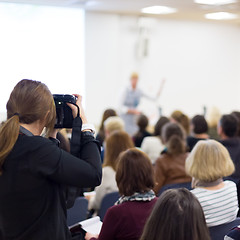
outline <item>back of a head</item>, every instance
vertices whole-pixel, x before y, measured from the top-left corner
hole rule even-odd
[[[178,189],[172,189],[164,191],[160,196],[157,202],[154,207],[150,216],[145,225],[142,236],[140,240],[210,240],[209,232],[206,223],[203,211],[201,206],[199,202],[195,196],[188,190],[184,188],[180,188]]]
[[[174,120],[174,121],[179,123],[184,129],[187,135],[188,133],[189,135],[190,123],[188,116],[182,112],[178,110],[174,111],[171,115],[171,119]]]
[[[167,123],[163,126],[162,131],[161,137],[163,142],[166,146],[167,147],[167,151],[169,154],[176,155],[181,154],[186,152],[186,146],[185,133],[181,125],[177,123],[174,123],[171,122]]]
[[[56,112],[53,97],[46,85],[40,82],[31,80],[23,79],[16,85],[11,93],[10,97],[7,103],[7,116],[8,120],[2,125],[0,132],[0,160],[1,166],[5,158],[11,150],[15,143],[17,139],[19,133],[20,123],[26,124],[30,124],[38,120],[44,121],[47,128],[53,128],[55,121]]]
[[[124,151],[130,148],[133,148],[134,146],[132,139],[127,132],[123,131],[114,131],[106,140],[106,147],[104,157],[104,162],[103,166],[110,166],[115,170],[116,170],[118,158],[119,154]]]
[[[222,144],[214,140],[202,140],[198,141],[189,155],[186,160],[186,166],[185,164],[187,174],[193,177],[197,180],[205,182],[211,182],[223,177],[229,176],[234,172],[235,168],[228,151]]]
[[[135,148],[132,148],[125,151],[120,154],[119,159],[116,175],[116,180],[119,190],[120,194],[126,196],[130,196],[136,192],[144,192],[148,191],[152,189],[154,185],[153,168],[151,161],[147,155],[139,149]]]
[[[170,121],[167,117],[163,116],[162,115],[156,123],[154,127],[154,136],[161,136],[162,128],[164,125]]]
[[[104,123],[104,130],[108,132],[109,134],[115,131],[124,131],[125,125],[123,120],[118,116],[113,116],[108,118],[107,118]]]
[[[200,115],[196,115],[191,119],[191,123],[193,128],[193,133],[197,134],[201,134],[209,132],[208,131],[208,124],[204,116]]]
[[[149,121],[147,116],[143,114],[142,114],[138,117],[137,122],[137,124],[139,128],[140,131],[142,131],[146,129],[148,125],[148,123]]]
[[[99,129],[102,130],[104,129],[104,124],[105,120],[109,118],[109,117],[116,116],[117,116],[117,114],[115,110],[110,108],[108,109],[106,109],[103,114],[101,124]]]
[[[230,114],[226,114],[222,116],[219,123],[222,128],[222,130],[227,137],[233,137],[237,135],[238,129],[238,120],[235,115]]]

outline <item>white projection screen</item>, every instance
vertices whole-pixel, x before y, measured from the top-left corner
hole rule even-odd
[[[85,93],[84,88],[84,68],[85,70],[84,61],[85,57],[84,50],[84,11],[80,9],[47,6],[5,3],[0,3],[0,80],[1,84],[0,91],[0,121],[4,120],[6,116],[6,104],[12,90],[16,83],[22,79],[32,79],[40,81],[46,84],[52,93],[67,94],[79,93],[84,96]]]

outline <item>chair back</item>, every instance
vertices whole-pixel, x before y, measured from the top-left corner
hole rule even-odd
[[[87,219],[88,209],[88,200],[84,197],[81,196],[81,197],[76,198],[76,199],[72,208],[67,209],[67,222],[68,226],[71,226],[76,223]]]
[[[119,192],[113,192],[106,194],[103,198],[101,203],[98,215],[100,218],[102,222],[104,217],[106,213],[106,212],[108,209],[109,208],[115,204],[115,203],[119,198],[120,197]]]
[[[164,185],[160,190],[158,194],[159,197],[160,195],[160,194],[166,190],[170,189],[179,188],[185,188],[189,190],[191,190],[192,189],[191,184],[191,182],[184,182],[182,183],[177,183]]]
[[[229,223],[226,223],[221,225],[210,227],[209,226],[210,237],[211,235],[211,240],[217,240],[224,239],[224,236],[229,233],[230,230],[234,227],[240,225],[240,219],[239,217],[237,218],[233,221]]]

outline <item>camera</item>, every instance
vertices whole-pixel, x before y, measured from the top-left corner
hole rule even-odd
[[[72,114],[72,110],[67,104],[67,103],[71,103],[75,104],[76,102],[76,97],[72,95],[64,94],[53,94],[53,96],[56,108],[56,122],[54,127],[57,128],[72,128],[73,117]]]

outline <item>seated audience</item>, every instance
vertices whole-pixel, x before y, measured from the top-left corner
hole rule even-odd
[[[141,114],[140,116],[139,114],[137,121],[138,131],[134,134],[132,138],[133,138],[134,143],[136,147],[141,147],[141,144],[144,138],[148,136],[151,136],[151,133],[147,131],[147,129],[149,121],[147,117],[143,114]]]
[[[109,208],[104,218],[102,228],[100,233],[98,239],[103,240],[111,239],[122,240],[138,240],[141,236],[144,225],[151,212],[153,207],[157,200],[157,199],[152,189],[154,185],[153,168],[150,160],[146,154],[136,148],[132,148],[120,154],[120,156],[116,174],[117,185],[121,196],[115,205]],[[88,232],[84,238],[88,240],[93,240],[97,238]]]
[[[156,159],[158,158],[165,147],[162,142],[161,135],[162,128],[164,124],[165,124],[170,121],[169,120],[167,117],[163,116],[159,118],[154,127],[154,131],[153,136],[149,136],[144,138],[142,143],[141,145],[141,149],[148,155],[152,162],[152,164],[155,164]]]
[[[96,195],[89,200],[89,209],[93,209],[96,213],[100,209],[101,203],[103,198],[106,194],[111,192],[118,191],[118,189],[117,184],[115,179],[117,163],[118,161],[118,157],[121,152],[133,147],[134,147],[134,145],[132,139],[129,135],[129,134],[123,131],[114,131],[106,140],[106,148],[102,172],[102,180],[101,185],[95,188]]]
[[[190,130],[190,122],[188,116],[182,112],[178,110],[177,110],[173,112],[172,113],[170,117],[171,122],[179,123],[184,129],[187,136],[189,134]]]
[[[108,137],[109,136],[110,136],[112,132],[117,131],[124,131],[125,129],[125,125],[123,120],[118,116],[112,116],[108,118],[104,121],[104,126],[105,138],[103,144],[101,148],[101,156],[102,162],[104,158],[105,142]]]
[[[200,140],[195,146],[186,161],[186,171],[192,178],[192,187],[194,188],[192,192],[198,199],[203,209],[208,227],[216,226],[222,224],[233,221],[236,217],[238,212],[238,204],[236,184],[234,182],[227,180],[223,181],[223,177],[231,175],[234,171],[234,165],[226,148],[220,143],[214,140]]]
[[[235,171],[231,176],[232,180],[236,181],[237,183],[240,179],[240,139],[237,135],[238,129],[238,121],[236,117],[230,114],[226,114],[221,117],[218,126],[218,133],[220,137],[220,141],[227,149],[228,150],[232,160],[233,160],[235,167]]]
[[[152,212],[145,225],[143,233],[140,240],[210,240],[209,231],[207,227],[203,211],[201,206],[197,198],[190,192],[184,188],[177,189],[169,189],[162,193],[154,207]]]
[[[189,151],[191,151],[195,145],[199,140],[205,140],[209,138],[208,133],[207,135],[208,129],[208,124],[204,116],[200,115],[196,115],[191,119],[190,126],[190,136],[187,137],[188,152]]]
[[[112,116],[117,116],[117,114],[115,110],[110,108],[108,109],[106,109],[103,114],[100,126],[98,132],[96,136],[96,138],[100,143],[102,147],[105,138],[104,123],[104,121],[108,118]]]
[[[157,159],[154,167],[154,171],[156,184],[154,188],[155,193],[158,194],[160,190],[163,186],[167,184],[187,182],[191,182],[191,177],[186,174],[185,169],[185,161],[188,155],[186,148],[186,142],[185,133],[181,125],[177,123],[173,123],[169,122],[164,125],[162,131],[162,139],[164,144],[166,148],[162,153],[158,159]]]

